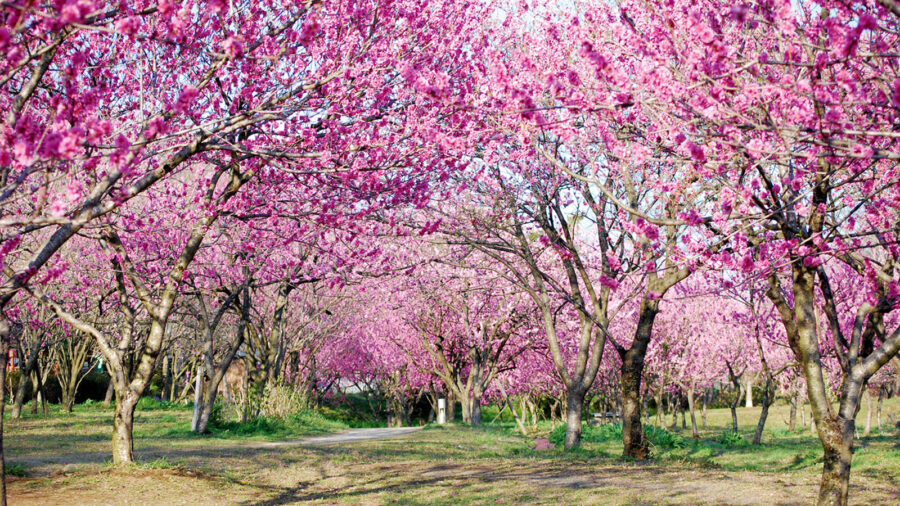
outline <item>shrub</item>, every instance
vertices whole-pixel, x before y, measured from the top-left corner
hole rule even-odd
[[[162,401],[153,397],[147,397],[145,396],[140,399],[137,404],[137,409],[144,410],[159,410],[182,409],[186,409],[191,406],[174,402]]]
[[[749,442],[738,433],[729,430],[722,433],[719,437],[716,442],[724,446],[731,447],[741,447],[749,445]]]
[[[7,475],[11,476],[22,477],[27,477],[28,473],[26,467],[21,464],[8,464],[5,469]]]
[[[622,424],[616,423],[597,426],[585,424],[582,428],[582,442],[596,443],[610,441],[621,441],[623,436]],[[687,447],[689,443],[682,436],[649,425],[644,425],[644,431],[645,435],[654,447],[663,449],[682,448]],[[556,445],[564,445],[566,426],[562,425],[553,430],[549,436],[550,442]]]
[[[644,431],[646,436],[653,446],[657,448],[668,449],[678,449],[687,447],[689,444],[687,440],[682,436],[678,434],[672,433],[662,428],[653,427],[649,425],[644,425]]]

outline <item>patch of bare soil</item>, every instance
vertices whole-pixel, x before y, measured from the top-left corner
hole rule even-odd
[[[156,504],[177,505],[200,504],[224,504],[255,501],[257,492],[224,479],[193,470],[176,468],[172,469],[108,469],[100,471],[71,473],[58,472],[46,477],[36,478],[8,478],[8,502],[13,505],[91,505]]]

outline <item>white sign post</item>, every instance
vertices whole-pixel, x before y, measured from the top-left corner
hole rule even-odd
[[[437,424],[444,424],[447,422],[446,403],[446,399],[442,398],[438,398],[438,405]]]

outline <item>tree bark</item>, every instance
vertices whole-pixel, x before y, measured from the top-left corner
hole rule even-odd
[[[761,412],[753,439],[751,444],[760,445],[763,430],[768,416],[769,408],[771,404],[770,393],[773,389],[771,376],[767,374],[766,381],[763,388],[762,399]]]
[[[569,389],[567,394],[566,413],[566,433],[565,437],[564,448],[568,450],[578,447],[581,441],[582,425],[582,415],[585,392],[575,389]]]
[[[481,399],[481,393],[473,393],[472,399],[471,418],[471,423],[473,426],[477,426],[481,425],[482,412]]]
[[[649,457],[649,445],[644,435],[641,419],[640,387],[642,364],[636,360],[633,353],[626,353],[626,359],[623,363],[621,380],[623,399],[623,453],[626,457],[643,460]]]
[[[866,421],[863,433],[863,437],[869,436],[871,430],[872,414],[872,397],[868,388],[864,389],[864,395],[866,400],[867,410]]]
[[[6,491],[5,456],[3,441],[3,417],[5,405],[5,386],[8,357],[10,326],[7,316],[0,309],[0,506],[6,506],[7,502]]]
[[[664,425],[665,413],[662,400],[662,388],[660,387],[656,392],[655,397],[657,413],[657,417],[658,425],[661,429]]]
[[[687,395],[691,421],[692,429],[692,437],[695,439],[699,439],[698,429],[695,414],[695,408],[694,387],[692,384],[688,389]]]
[[[704,430],[707,429],[707,404],[709,395],[708,390],[704,390],[703,394],[701,398],[702,405],[701,409],[702,427]]]
[[[792,390],[790,401],[789,429],[789,430],[794,431],[796,427],[796,423],[798,402],[798,393],[795,387]]]
[[[11,413],[11,417],[16,419],[21,418],[21,414],[25,399],[28,383],[37,362],[40,352],[41,339],[37,338],[32,345],[30,352],[27,357],[27,360],[22,360],[26,357],[20,357],[21,369],[20,367],[21,379],[15,395]],[[17,348],[22,355],[26,350],[26,342]],[[33,391],[37,389],[37,385],[35,382],[32,386]]]
[[[885,388],[883,384],[879,389],[879,394],[877,404],[876,419],[879,432],[882,432],[883,428],[882,423],[882,405],[884,394]]]
[[[745,392],[744,392],[746,396],[745,405],[746,408],[753,408],[753,396],[752,392],[753,382],[753,378],[748,374],[745,387]]]
[[[848,501],[848,493],[853,447],[853,438],[855,426],[854,421],[839,417],[835,419],[828,419],[816,424],[824,450],[824,458],[823,471],[818,499],[818,505],[846,505]]]
[[[459,400],[461,401],[462,417],[462,422],[465,424],[472,424],[472,399],[468,397],[463,397]]]
[[[135,408],[139,397],[126,386],[121,392],[117,388],[115,411],[113,423],[113,437],[112,442],[113,452],[113,463],[117,464],[134,463],[133,436],[133,424]]]

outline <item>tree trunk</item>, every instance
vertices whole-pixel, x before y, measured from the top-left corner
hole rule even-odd
[[[116,392],[115,414],[114,415],[112,448],[113,450],[113,463],[117,464],[134,463],[133,438],[133,427],[134,413],[138,398],[126,385],[121,390]]]
[[[481,399],[481,394],[477,392],[474,392],[472,398],[471,419],[471,423],[473,426],[477,426],[481,425],[482,412]]]
[[[195,373],[194,402],[191,426],[191,429],[194,433],[198,431],[201,410],[203,386],[203,365],[198,363]]]
[[[736,400],[730,404],[730,409],[732,421],[732,430],[736,435],[739,431],[738,424],[738,420],[737,416],[736,411],[737,400]]]
[[[114,385],[113,380],[114,379],[110,378],[107,390],[104,399],[103,403],[105,407],[109,407],[112,401],[114,394]]]
[[[884,394],[884,386],[882,385],[879,389],[879,394],[877,404],[876,419],[879,432],[882,432],[883,428],[882,423],[882,405]]]
[[[201,403],[201,408],[198,418],[196,432],[202,434],[206,433],[210,421],[211,415],[214,410],[217,391],[217,385],[214,386],[210,380],[207,385],[205,394]]]
[[[569,389],[567,394],[566,413],[566,432],[564,446],[566,450],[574,449],[580,446],[582,429],[582,415],[585,392],[580,391],[577,389]]]
[[[753,396],[752,391],[753,383],[753,379],[748,375],[746,382],[745,389],[745,393],[746,397],[745,406],[747,408],[753,408]]]
[[[18,386],[14,399],[14,403],[12,408],[11,417],[16,419],[21,418],[21,414],[25,399],[28,383],[37,363],[40,353],[40,348],[41,338],[35,340],[33,348],[27,358],[27,360],[22,360],[26,357],[20,357],[20,362],[22,366],[20,369],[20,373],[21,380]],[[19,347],[20,352],[25,352],[25,343]],[[32,390],[37,390],[37,383],[33,382],[32,386]]]
[[[462,415],[462,422],[465,424],[472,424],[472,399],[467,396],[461,396],[460,401],[461,401]]]
[[[678,403],[677,398],[674,393],[670,397],[670,407],[672,410],[672,417],[673,415],[672,421],[670,425],[670,430],[675,430],[677,427],[678,407]]]
[[[773,389],[771,376],[767,376],[763,389],[762,398],[761,412],[754,436],[752,442],[755,445],[760,445],[762,433],[767,419],[769,408],[771,404],[770,393]]]
[[[823,471],[818,498],[818,505],[846,505],[848,501],[848,492],[853,448],[854,421],[838,417],[834,419],[823,420],[817,424],[819,428],[819,436],[822,442],[824,450],[824,460]]]
[[[643,356],[637,357],[633,347],[625,355],[622,367],[621,381],[623,404],[623,455],[629,458],[643,460],[649,458],[649,444],[645,437],[641,420],[640,388],[643,365]]]
[[[794,431],[796,427],[796,423],[798,402],[798,393],[795,387],[791,395],[790,404],[789,427],[789,431]]]
[[[864,391],[864,395],[866,400],[867,410],[866,421],[863,434],[863,438],[869,436],[871,430],[872,414],[872,402],[871,395],[867,387]]]
[[[456,417],[456,400],[452,393],[448,391],[447,396],[447,419],[449,423],[455,423]],[[523,414],[524,417],[524,411]]]
[[[687,394],[692,428],[692,437],[695,439],[699,439],[698,429],[695,414],[695,409],[694,388],[692,385],[688,390]]]
[[[709,393],[708,390],[704,390],[703,394],[701,398],[702,406],[701,410],[702,426],[703,430],[707,429],[707,406]]]
[[[665,414],[663,406],[662,397],[662,387],[656,393],[655,398],[656,404],[658,425],[661,429],[664,425]]]
[[[172,361],[169,353],[166,353],[163,357],[163,364],[162,366],[163,370],[162,374],[163,380],[161,395],[161,399],[164,403],[170,401],[170,390],[172,382]]]
[[[22,410],[24,403],[28,384],[30,380],[30,374],[26,374],[23,367],[20,381],[14,397],[14,400],[11,411],[11,418],[16,419],[21,418]],[[36,385],[31,388],[35,389]]]
[[[3,413],[5,406],[5,387],[7,363],[8,359],[9,338],[10,330],[9,321],[4,313],[0,312],[0,391],[0,422],[0,506],[6,506],[7,502],[6,495],[5,453],[3,443]]]

